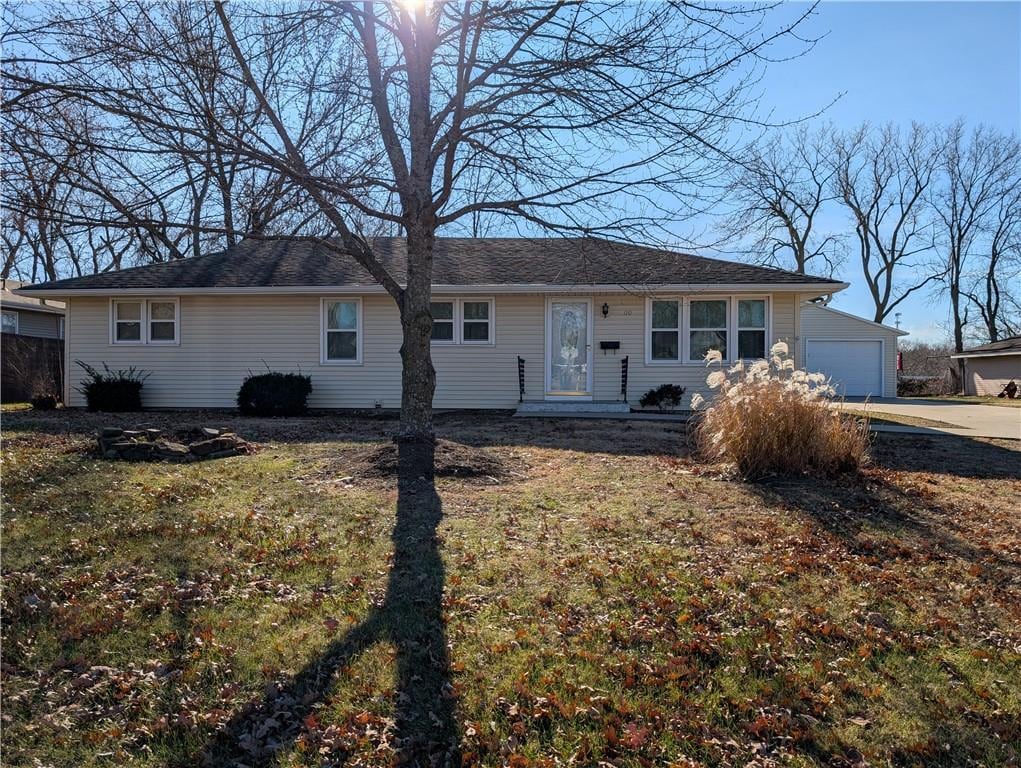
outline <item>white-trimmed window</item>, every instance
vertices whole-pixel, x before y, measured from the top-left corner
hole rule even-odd
[[[650,356],[653,361],[678,361],[681,353],[681,302],[677,300],[652,300],[651,305],[650,327],[651,325]]]
[[[461,312],[462,344],[492,344],[492,299],[465,299],[460,302]]]
[[[360,364],[362,349],[362,315],[361,300],[356,298],[329,298],[322,300],[322,322],[321,363],[326,364]]]
[[[456,321],[455,314],[456,303],[452,300],[432,301],[430,310],[433,322],[431,336],[432,343],[451,344],[456,343],[455,332]]]
[[[111,306],[111,343],[120,344],[177,345],[179,341],[179,303],[177,298],[146,299],[114,300]]]
[[[143,344],[143,316],[145,308],[145,302],[140,300],[117,300],[112,303],[113,326],[112,331],[112,342],[116,344]]]
[[[19,330],[19,316],[17,311],[2,310],[2,333],[17,334]]]
[[[494,302],[492,298],[473,298],[437,298],[431,304],[430,310],[433,320],[431,339],[433,344],[442,345],[492,345],[494,341]]]
[[[178,340],[178,303],[176,299],[155,299],[147,301],[147,344],[176,344]]]
[[[766,357],[767,339],[767,314],[766,299],[762,298],[755,299],[739,299],[737,311],[737,359],[758,359]]]
[[[728,359],[728,299],[691,299],[688,304],[689,336],[688,361],[702,361],[710,350],[718,350],[724,359]]]

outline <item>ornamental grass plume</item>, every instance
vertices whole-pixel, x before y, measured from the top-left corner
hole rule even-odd
[[[845,415],[829,403],[836,392],[824,375],[797,369],[785,343],[779,342],[771,347],[769,359],[747,363],[739,362],[724,371],[721,354],[714,350],[706,356],[707,366],[719,365],[707,378],[707,384],[714,393],[708,400],[697,394],[692,397],[692,407],[701,414],[695,430],[696,445],[707,460],[729,464],[743,477],[753,480],[767,476],[811,472],[830,475],[859,470],[868,460],[869,436],[868,416]]]

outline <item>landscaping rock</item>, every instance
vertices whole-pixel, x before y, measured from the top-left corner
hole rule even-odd
[[[151,428],[147,429],[125,430],[109,427],[101,430],[97,437],[99,455],[111,460],[188,462],[206,459],[215,459],[251,453],[251,445],[228,430],[208,427],[179,431],[176,440],[164,435],[163,430]]]
[[[227,450],[234,447],[236,439],[223,436],[211,439],[194,443],[190,446],[191,452],[199,456],[205,456],[217,452]]]
[[[161,440],[156,443],[156,451],[160,458],[168,460],[186,460],[192,456],[188,446],[182,444]]]
[[[216,459],[225,458],[233,456],[239,455],[239,451],[233,448],[224,450],[214,452],[207,455],[206,458],[211,459]]]

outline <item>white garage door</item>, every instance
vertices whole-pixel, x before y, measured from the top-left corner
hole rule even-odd
[[[828,376],[839,394],[849,396],[872,396],[877,397],[882,395],[882,341],[863,341],[808,340],[806,346],[806,369],[811,372],[822,372]]]

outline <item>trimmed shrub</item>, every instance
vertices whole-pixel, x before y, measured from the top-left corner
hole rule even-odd
[[[36,393],[30,400],[33,409],[43,411],[55,410],[59,402],[59,397],[53,393],[45,392],[40,393]]]
[[[142,411],[141,394],[144,380],[151,374],[144,373],[133,366],[125,370],[111,370],[105,362],[102,373],[83,361],[75,361],[85,372],[86,377],[76,389],[85,397],[88,410],[106,412]]]
[[[296,373],[269,372],[262,374],[250,374],[243,382],[237,396],[237,404],[242,414],[256,416],[291,416],[304,414],[307,409],[307,399],[312,390],[311,377]]]
[[[727,370],[712,371],[706,383],[719,393],[707,402],[697,393],[692,399],[693,408],[701,408],[701,418],[695,429],[695,438],[699,449],[706,458],[731,465],[744,477],[754,479],[766,476],[810,472],[827,475],[858,470],[868,459],[869,429],[867,416],[852,416],[841,413],[829,404],[834,391],[823,374],[796,370],[792,359],[787,357],[787,345],[781,342],[772,347],[770,360],[758,361],[747,366],[739,363]],[[717,351],[706,356],[709,364],[721,362]]]
[[[685,392],[685,388],[677,385],[668,383],[652,389],[643,394],[639,402],[642,407],[656,407],[661,411],[677,408],[680,404]]]

